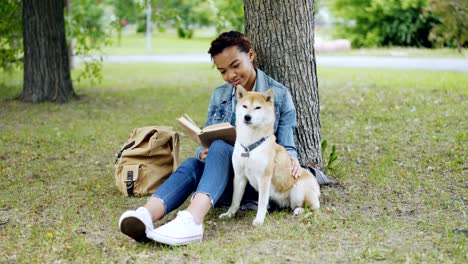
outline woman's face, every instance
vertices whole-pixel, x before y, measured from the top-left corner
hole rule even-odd
[[[220,53],[213,57],[214,63],[221,74],[223,79],[227,82],[231,83],[235,86],[242,85],[246,90],[251,91],[255,82],[256,78],[256,73],[253,65],[254,57],[254,51],[251,49],[248,53],[240,51],[237,46],[232,46],[226,48]]]

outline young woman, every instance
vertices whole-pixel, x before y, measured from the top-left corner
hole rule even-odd
[[[216,205],[222,195],[231,198],[232,194],[232,188],[226,188],[227,184],[232,186],[233,171],[231,162],[233,147],[223,141],[218,140],[213,142],[209,149],[200,147],[196,150],[196,158],[190,158],[183,162],[179,167],[166,181],[148,200],[146,204],[138,209],[124,212],[120,218],[119,223],[120,231],[138,241],[152,240],[169,245],[181,245],[202,240],[203,234],[203,219],[212,207]],[[208,52],[226,84],[215,89],[208,108],[208,119],[205,126],[223,122],[229,122],[235,126],[235,86],[242,85],[246,90],[261,92],[273,88],[275,96],[275,111],[276,115],[275,132],[278,143],[284,146],[290,155],[292,162],[291,172],[293,177],[298,177],[302,169],[298,162],[293,132],[296,124],[296,111],[289,91],[282,85],[254,66],[255,54],[252,44],[247,37],[238,32],[230,31],[221,34],[213,41]],[[166,224],[154,229],[153,223],[183,204],[192,193],[191,202],[185,210],[179,211],[175,219]]]

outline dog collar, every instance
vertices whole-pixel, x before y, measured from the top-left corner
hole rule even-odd
[[[244,145],[240,144],[244,150],[246,152],[242,153],[241,152],[241,157],[247,157],[247,158],[251,155],[248,153],[263,143],[268,137],[267,135],[267,137],[263,137],[254,143],[246,147]]]

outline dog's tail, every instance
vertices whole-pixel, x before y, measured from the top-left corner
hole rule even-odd
[[[306,204],[310,207],[315,210],[320,208],[320,203],[319,198],[321,194],[319,184],[315,178],[316,177],[306,177],[308,178],[304,178],[303,183],[304,189],[305,187],[304,194],[304,200]]]

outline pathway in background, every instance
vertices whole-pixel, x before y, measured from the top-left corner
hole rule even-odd
[[[439,70],[461,71],[468,72],[468,59],[457,59],[435,58],[413,58],[391,57],[371,57],[349,56],[345,57],[325,56],[318,55],[317,58],[317,67],[324,66],[360,67],[384,68],[405,69]]]
[[[462,59],[428,58],[413,58],[391,57],[380,57],[340,56],[331,56],[317,55],[317,66],[338,67],[359,67],[382,68],[407,69],[438,70],[461,71],[468,72],[468,59]],[[211,61],[208,54],[175,54],[171,55],[112,55],[104,57],[104,63],[135,63],[150,62],[173,63],[210,63]],[[77,64],[84,59],[76,58]]]

